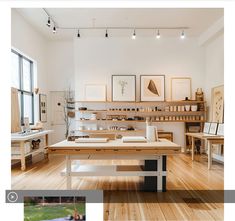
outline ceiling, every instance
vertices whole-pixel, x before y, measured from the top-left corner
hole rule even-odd
[[[210,27],[216,21],[223,16],[223,9],[195,8],[188,9],[158,8],[135,9],[127,8],[108,8],[104,9],[84,8],[51,8],[46,9],[51,16],[55,21],[59,27],[96,27],[100,26],[105,27],[170,27],[189,27],[189,29],[185,31],[186,36],[194,37],[198,36]],[[71,39],[76,36],[77,30],[58,30],[56,34],[53,34],[51,29],[46,26],[47,20],[47,16],[43,9],[37,8],[32,9],[30,8],[21,8],[19,9],[14,9],[20,14],[39,32],[49,39],[61,39],[59,40]],[[80,32],[81,36],[87,36],[91,37],[96,36],[104,36],[104,30],[81,30]],[[109,30],[109,36],[117,37],[122,36],[130,36],[133,32],[133,30]],[[137,30],[137,36],[149,37],[154,35],[156,31],[154,30]],[[181,30],[161,30],[161,35],[168,36],[177,36]]]

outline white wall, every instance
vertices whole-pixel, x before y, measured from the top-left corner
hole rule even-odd
[[[204,85],[206,98],[208,105],[209,116],[208,120],[211,120],[211,111],[210,107],[211,105],[211,89],[214,87],[219,86],[224,84],[224,34],[222,33],[218,36],[217,36],[209,41],[204,47],[205,47],[205,81]]]
[[[92,38],[74,39],[75,58],[75,66],[76,88],[79,88],[78,99],[84,99],[84,84],[89,83],[102,83],[107,85],[108,99],[110,99],[111,83],[111,74],[133,74],[137,76],[137,99],[139,99],[139,75],[158,74],[166,76],[166,99],[170,99],[170,77],[175,76],[185,76],[192,77],[192,91],[194,92],[198,86],[205,87],[202,83],[204,70],[204,62],[203,49],[198,46],[197,39],[186,39],[183,41],[177,38],[168,38],[157,40],[154,38],[142,38],[134,40],[127,38],[112,38],[108,39],[100,38]]]
[[[112,38],[108,39],[102,38],[88,38],[74,39],[75,67],[76,88],[77,90],[76,99],[80,100],[84,100],[84,85],[90,83],[107,85],[107,96],[108,100],[111,100],[111,75],[132,74],[136,75],[137,79],[137,100],[139,100],[139,75],[163,74],[166,78],[166,99],[170,99],[170,77],[175,76],[186,76],[192,78],[192,87],[193,95],[197,87],[204,88],[204,52],[203,48],[199,47],[197,39],[192,38],[183,40],[176,38],[163,38],[159,40],[152,38],[141,38],[134,40],[127,38]],[[157,123],[159,129],[163,129],[169,131],[173,131],[175,140],[179,144],[183,146],[184,144],[184,123]]]
[[[47,53],[47,61],[49,77],[48,86],[50,91],[61,91],[68,90],[68,87],[71,86],[71,89],[74,89],[74,55],[73,50],[74,52],[73,42],[71,41],[50,41],[48,42]]]

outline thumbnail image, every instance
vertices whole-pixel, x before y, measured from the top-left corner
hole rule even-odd
[[[85,197],[24,197],[24,221],[64,221],[68,220],[75,221],[84,221],[86,220],[85,211]]]

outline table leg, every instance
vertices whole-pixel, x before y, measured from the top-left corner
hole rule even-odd
[[[24,141],[20,141],[20,145],[21,159],[21,169],[23,172],[26,168],[25,157],[25,152]]]
[[[47,153],[48,149],[48,134],[46,134],[45,137],[45,149],[44,156],[47,160],[48,158],[48,151]]]
[[[162,156],[160,156],[157,162],[158,165],[156,166],[158,167],[157,170],[159,172],[159,176],[157,178],[157,189],[158,191],[162,191],[162,181],[163,181],[162,177],[163,179],[162,174]]]
[[[194,159],[194,154],[195,144],[195,140],[193,136],[192,139],[192,162]]]
[[[208,170],[212,169],[211,168],[212,162],[212,145],[211,141],[208,141]]]
[[[72,182],[71,177],[71,160],[69,155],[67,155],[66,158],[66,175],[67,189],[70,190],[71,188],[71,180]]]

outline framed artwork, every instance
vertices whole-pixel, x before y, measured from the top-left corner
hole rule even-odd
[[[206,122],[205,121],[204,126],[203,133],[207,133],[208,134],[210,130],[210,124],[212,123]]]
[[[44,94],[39,94],[39,105],[40,117],[40,121],[43,122],[47,122],[47,96]]]
[[[217,87],[212,88],[211,95],[211,99],[212,99],[211,103],[212,117],[212,121],[215,122],[219,123],[223,123],[224,111],[224,86],[222,85]]]
[[[191,99],[192,95],[191,82],[191,78],[187,77],[174,77],[172,78],[171,79],[171,100],[174,101],[185,100],[186,98]]]
[[[219,123],[218,126],[217,131],[217,135],[222,136],[224,136],[224,124],[223,123]]]
[[[143,101],[164,101],[165,99],[165,76],[163,75],[140,75],[140,100]]]
[[[85,101],[106,101],[106,85],[98,84],[89,84],[85,85]]]
[[[210,124],[209,134],[211,134],[216,135],[217,131],[217,128],[218,124],[213,122],[213,123]]]
[[[112,101],[136,101],[136,76],[134,75],[112,75]]]

